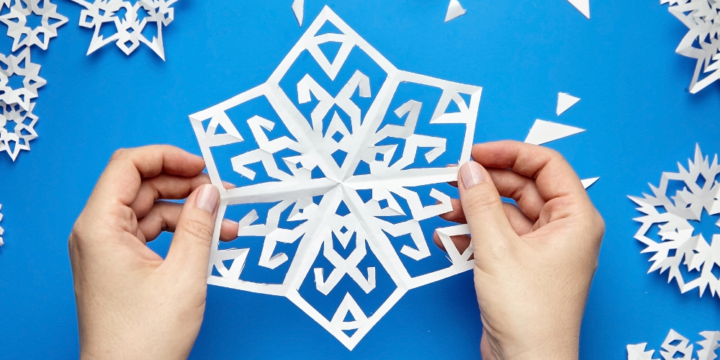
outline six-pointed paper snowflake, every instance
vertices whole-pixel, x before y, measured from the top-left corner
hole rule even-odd
[[[163,43],[162,26],[168,26],[174,19],[174,9],[172,5],[178,0],[141,0],[134,2],[127,0],[96,0],[92,2],[81,0],[71,0],[85,7],[80,16],[80,27],[95,29],[87,55],[89,55],[105,45],[114,42],[128,56],[142,43],[149,47],[164,60],[165,56]],[[107,27],[111,28],[112,35],[105,37],[103,31]],[[145,34],[152,29],[153,33]]]
[[[220,221],[216,226],[208,280],[210,284],[259,293],[287,297],[351,350],[407,291],[472,269],[472,247],[458,251],[450,237],[469,234],[466,224],[441,228],[437,232],[448,253],[440,256],[448,265],[438,270],[410,274],[404,262],[419,262],[432,256],[420,222],[451,210],[450,197],[436,189],[457,178],[457,167],[447,167],[452,163],[435,161],[451,147],[459,149],[453,164],[469,159],[481,92],[481,87],[465,85],[398,70],[326,6],[266,83],[190,117],[213,183],[221,189],[222,199],[218,220],[232,207],[241,204],[249,207],[271,204],[266,214],[254,209],[238,215],[240,226],[238,243],[247,245],[227,249],[218,241]],[[265,283],[243,279],[244,268],[257,267],[272,270],[285,266],[287,273],[279,283]],[[351,66],[353,56],[370,58],[385,73],[374,92],[369,76]],[[425,103],[399,95],[398,88],[411,84],[436,91],[440,100]],[[219,169],[226,165],[251,181],[250,185],[224,191]],[[394,288],[383,296],[384,301],[373,310],[362,309],[355,298]],[[418,120],[429,121],[435,135],[444,128],[451,128],[452,144],[442,137],[417,134]],[[324,88],[308,73],[308,68],[318,69],[322,77],[334,82],[336,96]],[[253,103],[267,100],[274,112],[275,121],[254,112]],[[314,306],[304,295],[329,299],[339,292],[338,304]],[[334,43],[338,51],[334,59],[326,57],[320,47]],[[337,284],[348,282],[359,291],[355,296]],[[293,255],[277,249],[288,244],[298,244]],[[252,238],[262,238],[262,249],[251,250]],[[285,127],[291,136],[272,135],[277,127]],[[297,89],[297,95],[280,87],[281,82]],[[361,110],[357,102],[373,101],[367,110]],[[297,69],[304,69],[298,77],[285,76]],[[378,259],[376,265],[365,265],[370,257]],[[256,181],[261,172],[267,174],[267,180]],[[319,30],[325,25],[335,28],[324,33]],[[421,196],[434,198],[432,202],[422,201]],[[249,145],[248,150],[232,150]],[[325,266],[314,265],[319,261],[325,262]]]
[[[12,52],[16,51],[24,46],[28,47],[37,46],[44,50],[47,50],[50,40],[58,35],[57,31],[59,27],[67,23],[68,18],[58,13],[57,12],[57,5],[53,4],[48,0],[16,0],[15,5],[10,7],[10,12],[0,17],[0,21],[8,26],[8,36],[13,38]],[[28,16],[37,16],[41,17],[41,24],[34,28],[27,26],[27,20]],[[8,6],[11,1],[7,1]]]
[[[718,70],[720,66],[720,33],[720,2],[713,0],[661,0],[661,4],[670,4],[669,12],[679,19],[689,30],[676,49],[676,53],[698,60],[696,66],[690,86],[690,92],[695,94],[720,78],[720,74]]]
[[[699,222],[704,211],[711,215],[720,214],[720,184],[717,180],[720,173],[717,154],[711,163],[702,153],[697,145],[694,161],[689,160],[687,169],[678,163],[679,173],[663,173],[659,187],[650,186],[654,195],[644,194],[644,198],[630,197],[639,206],[638,210],[646,215],[634,220],[643,223],[635,237],[648,247],[642,253],[654,253],[651,259],[652,263],[649,273],[659,269],[661,273],[669,270],[669,281],[676,280],[682,293],[698,288],[701,296],[708,287],[712,295],[718,294],[720,290],[720,280],[713,272],[720,268],[720,221],[717,233],[710,239],[705,239],[702,234],[694,235],[695,231],[693,224]],[[681,181],[685,186],[674,194],[668,194],[670,181]],[[685,279],[681,271],[680,266],[686,266],[689,272],[698,272],[695,279]],[[659,225],[657,235],[662,239],[659,243],[648,236],[654,225]]]
[[[717,357],[717,349],[720,348],[720,331],[704,331],[699,334],[705,339],[698,342],[697,358],[693,356],[694,345],[690,344],[689,340],[673,330],[671,330],[662,345],[660,353],[663,360],[681,359],[686,360],[715,360]],[[645,351],[647,343],[627,345],[628,360],[656,360],[654,357],[654,350]]]
[[[18,56],[13,55],[7,56],[0,54],[0,150],[8,153],[14,162],[21,150],[30,150],[30,141],[38,137],[34,127],[38,119],[32,112],[35,105],[32,100],[38,97],[38,89],[45,85],[46,81],[39,76],[40,65],[32,63],[30,56],[30,48],[26,47]],[[23,77],[23,87],[17,88],[12,87],[9,80],[14,76]]]

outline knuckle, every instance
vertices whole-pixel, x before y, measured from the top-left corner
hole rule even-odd
[[[183,230],[188,236],[190,238],[203,243],[212,238],[213,234],[213,226],[206,222],[196,219],[191,218],[187,220],[183,228]]]
[[[488,211],[490,209],[497,207],[501,201],[498,195],[485,189],[484,186],[476,186],[477,190],[468,192],[465,197],[465,201],[463,203],[464,210],[469,213],[479,213]]]

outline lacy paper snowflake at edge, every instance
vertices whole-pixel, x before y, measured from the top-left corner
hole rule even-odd
[[[663,359],[705,360],[715,360],[717,357],[717,349],[720,348],[720,331],[706,331],[699,333],[704,339],[696,344],[701,348],[697,350],[697,357],[693,357],[694,345],[690,344],[688,339],[671,329],[668,335],[662,345],[660,353]],[[634,344],[627,345],[628,360],[657,360],[653,357],[655,350],[646,351],[647,343]]]
[[[646,215],[633,220],[643,223],[634,237],[647,246],[641,253],[655,253],[650,259],[653,263],[648,273],[658,270],[662,273],[669,270],[668,283],[675,278],[682,293],[698,288],[701,296],[708,287],[713,296],[720,293],[720,280],[713,273],[713,268],[720,265],[720,227],[712,239],[705,239],[701,233],[693,237],[694,228],[690,221],[700,221],[703,210],[712,215],[720,214],[720,184],[715,180],[720,172],[717,154],[711,163],[707,157],[703,157],[700,147],[696,146],[694,161],[689,160],[687,171],[680,163],[678,173],[663,173],[659,187],[650,186],[654,195],[644,194],[644,198],[629,196],[640,207],[636,209]],[[678,190],[674,196],[667,194],[669,182],[674,180],[684,182],[684,189]],[[680,270],[680,266],[687,266],[687,271],[699,271],[699,276],[692,280],[684,278]],[[663,241],[657,242],[646,235],[656,223],[659,228],[658,234]]]
[[[39,118],[32,113],[36,104],[31,101],[38,97],[38,89],[45,85],[46,81],[38,75],[42,66],[32,63],[30,55],[30,48],[26,47],[18,56],[13,55],[7,56],[0,54],[0,61],[3,65],[0,69],[0,153],[5,150],[14,162],[21,150],[30,151],[30,141],[38,137],[34,127]],[[13,89],[9,84],[9,79],[13,76],[23,76],[23,88]],[[8,132],[7,128],[10,123],[14,123],[14,130]]]
[[[85,7],[81,12],[79,26],[95,30],[87,54],[89,55],[113,41],[128,56],[137,49],[141,43],[145,44],[165,61],[165,57],[162,32],[162,26],[168,26],[174,19],[174,10],[172,6],[178,0],[140,0],[134,3],[127,0],[96,0],[92,2],[81,0],[71,0]],[[156,26],[157,36],[153,36],[151,41],[143,33],[146,26]],[[114,26],[116,33],[106,38],[101,33],[102,26]],[[119,13],[124,14],[124,18],[118,17]]]
[[[62,26],[68,22],[68,18],[62,15],[57,12],[57,5],[52,3],[48,0],[16,0],[15,5],[11,6],[9,0],[5,3],[10,8],[10,12],[0,17],[0,21],[8,26],[7,36],[13,38],[12,53],[25,46],[30,47],[36,46],[47,51],[51,39],[58,35],[58,28]],[[27,17],[33,15],[42,17],[40,26],[33,28],[27,27]],[[52,19],[53,23],[49,23]]]
[[[447,183],[457,178],[457,167],[404,169],[414,162],[419,147],[432,148],[424,155],[429,164],[446,151],[446,138],[414,134],[422,103],[411,100],[396,109],[388,109],[399,84],[409,82],[441,89],[442,95],[432,116],[431,124],[465,124],[460,162],[469,159],[482,89],[398,70],[326,6],[266,83],[190,117],[213,183],[221,189],[221,206],[215,230],[208,277],[209,284],[253,292],[286,297],[351,350],[407,291],[470,270],[473,266],[471,246],[461,253],[452,243],[451,236],[470,234],[467,225],[450,226],[436,230],[449,253],[450,267],[413,277],[404,266],[401,256],[417,261],[431,255],[419,221],[451,211],[450,197],[434,188],[429,194],[440,203],[424,207],[417,193],[407,187]],[[333,81],[354,48],[364,52],[388,74],[365,118],[351,99],[357,89],[360,97],[371,97],[368,77],[358,71],[334,98],[307,74],[297,85],[300,105],[309,102],[313,97],[319,101],[308,121],[280,87],[279,82],[302,52],[306,50]],[[266,97],[297,142],[286,137],[269,140],[265,132],[273,129],[275,123],[256,115],[247,121],[259,148],[234,157],[231,162],[235,171],[252,179],[256,174],[245,165],[261,162],[270,176],[280,181],[224,190],[211,149],[244,141],[226,113],[230,109],[260,97]],[[219,227],[228,205],[277,202],[282,201],[271,209],[265,224],[253,225],[258,216],[254,209],[240,220],[239,236],[262,236],[264,240],[259,265],[272,270],[290,259],[283,253],[274,254],[277,242],[300,242],[282,284],[262,284],[239,279],[251,249],[218,250]],[[367,276],[357,267],[367,253],[367,244],[397,287],[374,313],[367,315],[348,292],[331,318],[326,318],[301,296],[299,290],[305,278],[311,276],[318,292],[327,295],[346,275],[366,293],[372,292],[377,285],[374,266],[367,268]],[[410,206],[412,219],[398,224],[387,222],[378,217],[405,215],[392,194],[403,197]],[[335,104],[349,116],[352,124],[349,130],[335,113],[325,136],[323,132],[323,120]],[[301,154],[282,158],[293,174],[279,170],[272,154],[288,148]],[[288,220],[306,220],[293,229],[278,228],[278,218],[285,209],[292,209]],[[355,233],[355,250],[345,259],[333,250],[333,234],[346,249],[350,243]],[[317,46],[328,42],[340,43],[340,51],[331,63]],[[413,242],[396,252],[386,233],[395,236],[410,235]],[[388,125],[378,130],[388,110],[400,119],[406,116],[405,125]],[[310,269],[318,256],[325,256],[335,267],[328,275],[322,268]],[[404,147],[375,145],[387,138],[405,139]],[[360,160],[370,164],[370,175],[353,175]],[[316,35],[326,21],[335,26],[341,32]],[[330,155],[339,150],[346,152],[348,156],[340,167]],[[345,216],[335,214],[340,203],[345,203],[351,212]],[[372,199],[366,202],[357,193],[364,189],[372,190]],[[310,173],[317,166],[327,177],[313,180]],[[403,150],[401,159],[390,165],[394,152]],[[458,112],[446,113],[450,102],[457,104]],[[313,196],[323,196],[319,204],[313,202]],[[464,94],[471,100],[467,104],[460,94]],[[220,126],[226,133],[215,133]],[[231,260],[229,268],[222,262]],[[345,320],[350,313],[354,320]]]
[[[720,2],[705,0],[661,0],[660,4],[670,4],[668,11],[688,27],[689,31],[683,38],[676,49],[676,53],[697,60],[696,66],[689,89],[691,93],[695,94],[720,78],[720,61],[720,38]],[[707,74],[704,78],[700,79],[701,74]]]

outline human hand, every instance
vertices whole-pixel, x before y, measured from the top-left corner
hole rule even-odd
[[[598,255],[604,231],[603,219],[594,207],[575,172],[559,153],[547,148],[511,141],[475,145],[472,151],[473,160],[460,168],[458,183],[461,200],[453,200],[453,211],[443,216],[447,220],[469,224],[475,259],[474,276],[483,327],[480,349],[484,360],[514,359],[577,359],[581,323],[592,279],[598,263]],[[471,237],[456,237],[452,240],[461,252],[468,247]],[[514,199],[518,206],[501,202],[501,196]],[[435,242],[442,247],[437,237]]]
[[[211,241],[219,202],[219,193],[202,171],[205,166],[203,159],[172,146],[150,146],[141,148],[116,151],[76,223],[69,238],[69,249],[75,288],[80,335],[81,359],[187,359],[200,329],[204,311],[206,295],[206,279]],[[165,260],[146,246],[146,242],[154,239],[163,231],[175,231],[169,252]],[[226,240],[235,239],[238,224],[223,219],[220,238]],[[185,199],[185,204],[157,201],[161,199]]]

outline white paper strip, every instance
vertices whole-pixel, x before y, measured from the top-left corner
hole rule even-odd
[[[597,177],[593,178],[585,179],[581,180],[582,183],[584,188],[587,189],[600,179],[600,177]]]
[[[536,120],[527,137],[525,142],[530,144],[539,145],[570,136],[586,131],[584,129],[538,119]]]
[[[4,244],[3,237],[2,237],[4,234],[4,230],[0,225],[0,246],[3,246]],[[2,208],[2,204],[0,204],[0,222],[1,222],[3,218],[3,214],[1,212]]]

